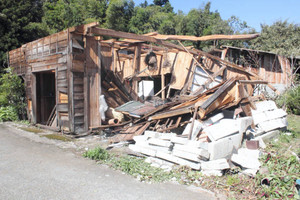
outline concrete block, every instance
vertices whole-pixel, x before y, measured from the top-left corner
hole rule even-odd
[[[221,170],[230,168],[230,166],[226,159],[225,158],[221,158],[223,159],[213,160],[214,161],[201,162],[201,169],[204,170]]]
[[[229,119],[223,119],[219,121],[219,122],[205,128],[203,130],[208,136],[211,141],[216,141],[227,136],[232,135],[238,132],[239,132],[239,127],[240,127],[237,120]]]
[[[231,160],[232,162],[237,164],[243,167],[244,168],[252,169],[256,169],[258,170],[260,166],[259,157],[259,150],[251,150],[244,148],[242,148],[238,150],[237,154],[234,153],[231,158]]]
[[[238,126],[239,124],[239,133],[241,134],[245,133],[248,127],[251,126],[252,122],[253,122],[253,118],[251,117],[244,117],[236,119],[237,121]]]
[[[192,136],[191,139],[194,140],[197,136],[200,131],[203,127],[204,126],[200,121],[196,120],[195,119],[193,128],[192,132]],[[182,134],[183,135],[189,135],[192,125],[192,123],[191,123],[187,124],[187,125]],[[191,119],[192,121],[192,118]]]
[[[150,144],[158,146],[167,147],[169,148],[171,146],[171,142],[169,141],[163,140],[156,138],[151,138],[148,140],[149,144]]]
[[[286,118],[278,118],[280,119],[276,119],[269,121],[260,122],[258,125],[258,127],[266,132],[268,132],[272,130],[282,128],[287,127],[287,122]]]
[[[274,130],[269,132],[268,132],[262,135],[255,137],[255,139],[260,140],[261,140],[266,143],[266,142],[270,141],[275,138],[279,136],[280,135],[280,131],[278,130]],[[260,144],[261,146],[261,141]]]
[[[172,136],[173,137],[177,135],[174,133],[161,133],[159,132],[146,130],[144,134],[144,136],[148,137],[149,138],[159,138],[165,140],[170,140]]]
[[[224,118],[224,114],[222,113],[223,112],[219,113],[215,115],[204,121],[204,124],[207,126],[209,126],[219,121]]]
[[[187,144],[188,140],[189,142],[188,138],[184,137],[180,137],[174,136],[171,138],[171,142],[179,144]]]
[[[208,151],[210,154],[210,160],[214,160],[222,158],[229,158],[233,151],[238,149],[239,148],[240,148],[243,135],[243,134],[238,133],[221,139],[217,141],[215,141],[208,143]]]
[[[191,168],[196,170],[200,170],[201,166],[201,164],[199,163],[197,163],[180,158],[171,154],[166,153],[162,152],[157,152],[156,157],[164,159],[171,162],[176,163],[183,166],[187,166],[191,167]]]
[[[172,154],[178,157],[193,161],[198,162],[200,162],[200,156],[197,154],[192,153],[179,150],[173,149]]]
[[[276,110],[266,111],[254,114],[253,115],[254,124],[256,125],[262,122],[274,120],[280,118],[286,117],[287,113],[284,110],[280,109],[274,109]]]
[[[134,136],[133,139],[135,142],[144,141],[145,141],[149,138],[147,136],[143,135],[137,135],[139,136]]]
[[[193,140],[188,140],[190,141],[187,141],[186,145],[191,147],[200,148],[206,150],[208,150],[208,142],[197,141]]]
[[[183,152],[192,153],[198,155],[199,158],[202,159],[207,159],[205,160],[209,159],[209,152],[206,150],[198,148],[193,146],[189,146],[188,144],[186,145],[175,144],[173,148],[173,152],[175,150],[185,151]]]
[[[262,112],[264,111],[277,109],[277,107],[274,101],[269,100],[267,101],[263,101],[256,103],[256,108],[258,109],[254,110],[258,112]]]
[[[133,150],[133,151],[141,153],[146,155],[155,157],[156,153],[156,151],[152,149],[149,148],[136,145],[130,144],[129,147],[129,149]]]
[[[144,147],[152,149],[156,151],[160,151],[168,153],[171,152],[170,148],[166,147],[159,146],[153,145],[149,145]]]

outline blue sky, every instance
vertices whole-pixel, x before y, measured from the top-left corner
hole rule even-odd
[[[287,20],[291,23],[300,24],[300,0],[210,0],[211,4],[211,11],[215,11],[217,10],[220,14],[223,20],[227,19],[234,15],[241,19],[241,20],[246,21],[248,25],[254,28],[258,31],[260,31],[260,24],[266,24],[270,25],[279,20]],[[171,5],[174,7],[174,11],[182,10],[186,14],[193,8],[201,8],[205,5],[208,0],[170,0]],[[138,5],[145,0],[134,0],[135,4]],[[149,4],[153,2],[152,0],[147,0]]]

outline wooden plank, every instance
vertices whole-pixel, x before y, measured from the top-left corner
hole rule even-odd
[[[57,106],[57,111],[60,112],[68,112],[69,108],[68,107],[68,103],[58,103]]]
[[[257,38],[260,35],[258,34],[250,34],[232,35],[210,35],[199,37],[195,36],[179,35],[164,35],[158,34],[153,36],[151,36],[157,39],[164,40],[179,40],[196,41],[200,41],[219,40],[249,40]]]
[[[66,56],[60,53],[58,54],[57,54],[46,56],[41,57],[34,59],[27,60],[28,63],[34,63],[47,61],[52,60],[56,60],[60,58],[64,57]]]

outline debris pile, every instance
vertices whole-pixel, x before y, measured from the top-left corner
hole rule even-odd
[[[278,109],[273,101],[263,101],[256,103],[244,101],[249,99],[249,94],[245,92],[244,88],[239,78],[231,78],[200,94],[187,96],[178,96],[168,101],[157,101],[157,100],[141,102],[137,101],[130,101],[116,108],[115,111],[121,113],[131,121],[113,125],[115,135],[111,138],[111,142],[134,141],[134,144],[130,144],[128,148],[133,151],[147,156],[146,162],[150,162],[154,166],[169,170],[176,164],[189,167],[195,170],[200,170],[207,175],[222,175],[223,170],[231,168],[232,164],[239,166],[243,169],[243,173],[251,175],[255,175],[261,165],[258,160],[260,152],[258,148],[265,146],[263,140],[276,134],[275,130],[286,127],[286,112],[281,109]],[[247,148],[241,148],[244,142]]]

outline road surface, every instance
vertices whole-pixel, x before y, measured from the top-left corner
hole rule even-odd
[[[191,188],[181,185],[170,183],[152,184],[139,182],[132,177],[111,169],[106,166],[97,164],[93,161],[86,159],[74,154],[72,151],[60,148],[48,142],[45,142],[48,138],[39,139],[40,137],[32,133],[22,131],[2,123],[0,126],[0,199],[10,200],[11,199],[26,199],[30,200],[41,199],[51,199],[68,200],[72,199],[89,200],[98,199],[113,200],[140,199],[138,200],[151,199],[155,200],[196,199],[216,199],[213,194],[197,188]]]

